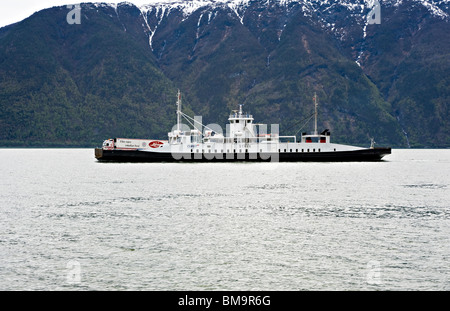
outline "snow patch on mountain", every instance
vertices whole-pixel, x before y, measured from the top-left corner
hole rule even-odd
[[[449,18],[449,14],[445,13],[438,5],[439,4],[448,4],[450,1],[430,1],[418,0],[418,2],[419,2],[424,6],[435,16],[439,17],[443,19],[447,19]],[[448,5],[447,8],[448,10]]]
[[[207,7],[213,8],[222,7],[227,7],[235,13],[241,23],[243,23],[244,14],[247,7],[251,4],[257,3],[253,0],[148,0],[147,4],[139,6],[138,7],[144,15],[155,8],[177,9],[183,13],[184,20],[199,9]],[[338,6],[343,7],[353,14],[357,15],[366,14],[367,8],[373,7],[376,0],[342,0],[338,1],[332,0],[267,0],[263,1],[258,1],[261,6],[272,4],[288,7],[294,4],[302,5],[302,9],[305,16],[310,16],[316,12],[320,12],[324,13]],[[449,19],[449,6],[450,0],[378,0],[381,6],[390,7],[397,7],[408,2],[414,2],[423,5],[432,14],[437,17],[447,20]],[[99,7],[111,6],[117,11],[117,6],[127,5],[134,6],[134,4],[127,2],[122,2],[118,4],[110,3],[94,3],[94,6]]]
[[[309,18],[334,35],[338,40],[345,41],[352,35],[339,19],[339,12],[348,11],[345,15],[353,25],[359,25],[361,30],[360,35],[361,40],[355,60],[358,65],[362,65],[366,41],[368,33],[369,17],[372,8],[376,5],[386,10],[397,8],[402,5],[410,4],[412,8],[424,7],[435,17],[449,21],[449,6],[450,0],[325,0],[262,0],[258,1],[252,0],[148,0],[147,4],[138,7],[144,20],[143,25],[144,32],[148,35],[149,45],[153,52],[153,39],[158,28],[162,21],[172,13],[182,14],[181,22],[185,21],[194,13],[199,11],[195,42],[199,40],[203,23],[202,20],[207,18],[207,25],[218,15],[219,9],[224,9],[235,15],[238,21],[244,26],[245,22],[247,9],[251,6],[257,6],[262,9],[277,6],[284,9],[287,15],[294,8],[299,9],[305,17]],[[127,1],[118,4],[98,3],[93,4],[95,8],[104,7],[111,7],[119,18],[118,9],[122,6],[135,6]],[[286,24],[284,22],[277,33],[279,42]]]

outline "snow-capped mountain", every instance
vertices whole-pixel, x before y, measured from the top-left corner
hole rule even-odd
[[[257,7],[260,12],[259,19],[266,9],[278,8],[278,15],[288,16],[292,10],[300,10],[305,17],[310,17],[314,22],[319,24],[325,30],[332,34],[341,41],[359,41],[367,36],[367,28],[370,23],[370,14],[376,12],[382,16],[389,11],[395,11],[406,4],[412,10],[426,9],[432,17],[449,22],[450,10],[450,0],[342,0],[338,1],[326,0],[192,0],[149,0],[147,4],[138,7],[144,19],[146,31],[149,39],[149,46],[153,51],[153,40],[160,24],[174,15],[182,16],[180,22],[186,21],[191,15],[198,13],[198,30],[206,18],[208,24],[215,18],[220,10],[227,10],[235,15],[241,24],[251,23],[253,15],[249,13]],[[364,46],[356,46],[353,48],[360,52],[354,52],[355,61],[361,66]],[[117,4],[97,3],[94,7],[113,7],[117,11]],[[278,27],[279,40],[287,23],[282,22]],[[135,6],[123,1],[119,6]],[[379,24],[383,21],[380,15]],[[378,7],[378,11],[373,10]]]
[[[305,11],[315,12],[320,11],[329,10],[333,7],[343,7],[354,13],[364,13],[367,8],[372,8],[376,3],[388,7],[397,7],[408,0],[341,0],[337,1],[325,0],[239,0],[153,0],[149,0],[148,4],[140,6],[140,10],[147,11],[156,8],[164,8],[170,10],[174,8],[181,10],[187,16],[196,11],[207,7],[212,8],[227,6],[232,9],[238,9],[242,11],[258,1],[260,5],[266,5],[276,4],[280,6],[289,6],[295,4],[299,4],[303,6]],[[427,8],[434,15],[444,18],[448,18],[449,0],[409,0],[410,2],[414,2],[414,5],[421,5]]]
[[[430,13],[436,17],[448,20],[449,16],[449,0],[341,0],[337,1],[325,0],[235,0],[188,0],[184,1],[178,0],[149,0],[148,4],[140,6],[140,10],[146,14],[152,11],[157,11],[169,15],[172,10],[182,11],[184,19],[198,10],[207,11],[213,11],[214,9],[227,7],[234,12],[242,23],[244,19],[246,10],[250,7],[257,5],[261,7],[266,7],[276,5],[282,7],[288,8],[296,5],[300,6],[305,15],[311,16],[315,14],[323,18],[322,20],[326,25],[334,23],[329,23],[327,18],[336,11],[345,10],[354,17],[356,21],[366,23],[369,12],[376,6],[381,6],[386,9],[393,10],[403,4],[408,3],[413,8],[419,6],[425,7]]]
[[[66,18],[69,11],[66,6],[41,11],[20,23],[0,29],[0,110],[4,112],[0,120],[0,141],[29,139],[31,126],[44,130],[49,123],[62,126],[46,136],[35,129],[33,138],[61,136],[73,126],[69,136],[78,140],[115,135],[157,137],[164,134],[173,114],[169,93],[181,89],[186,99],[186,105],[209,121],[225,125],[228,112],[242,103],[261,122],[283,124],[289,128],[310,112],[312,95],[316,91],[320,100],[321,126],[334,132],[334,138],[343,143],[364,144],[374,137],[378,143],[396,146],[450,146],[449,97],[448,81],[450,44],[450,1],[416,0],[203,0],[149,0],[147,5],[138,6],[125,2],[119,4],[97,3],[82,3],[80,24],[68,25]],[[7,105],[27,102],[28,115]],[[51,111],[59,112],[54,121],[48,115]],[[69,112],[61,113],[61,103],[65,103]],[[76,123],[58,120],[65,115]]]

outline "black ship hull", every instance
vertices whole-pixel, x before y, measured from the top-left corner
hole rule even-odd
[[[95,156],[98,161],[123,162],[347,162],[352,161],[356,162],[367,161],[380,161],[385,156],[391,154],[391,148],[379,147],[381,148],[372,148],[348,151],[320,152],[291,152],[269,153],[189,153],[177,154],[136,150],[121,150],[117,149],[111,150],[106,150],[99,148],[95,148]]]

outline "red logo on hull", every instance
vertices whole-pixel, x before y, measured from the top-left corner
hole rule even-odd
[[[152,148],[158,148],[165,143],[158,141],[153,141],[149,143],[149,146]]]

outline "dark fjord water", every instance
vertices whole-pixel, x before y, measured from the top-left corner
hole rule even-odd
[[[97,163],[91,149],[1,149],[0,256],[0,289],[5,290],[433,290],[450,290],[450,150],[396,150],[381,163],[355,163],[167,164]]]

